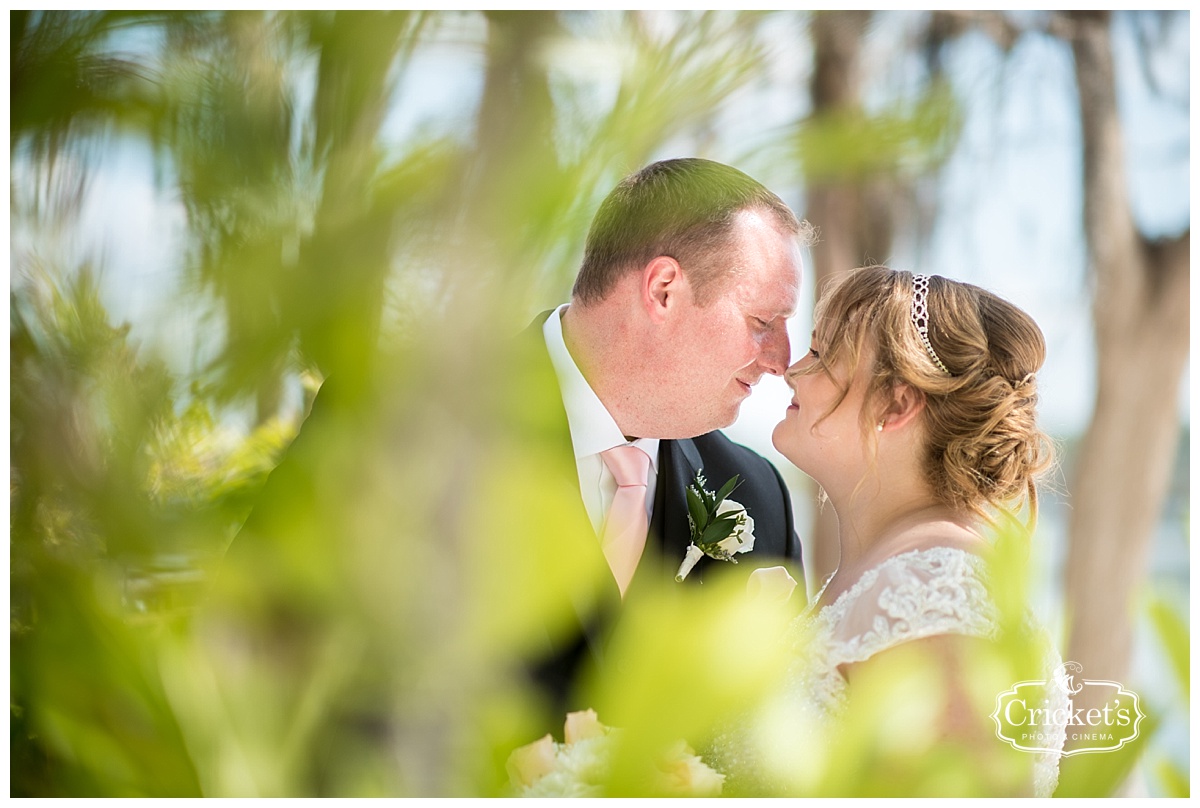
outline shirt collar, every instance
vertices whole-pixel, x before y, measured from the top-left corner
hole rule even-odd
[[[602,452],[614,447],[630,443],[621,432],[612,416],[586,380],[566,346],[563,336],[561,316],[569,304],[563,304],[550,314],[542,328],[549,355],[558,380],[577,459]],[[632,443],[647,452],[657,472],[659,438],[640,438]]]

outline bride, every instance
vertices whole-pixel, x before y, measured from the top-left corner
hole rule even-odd
[[[1013,530],[1031,529],[1037,513],[1036,476],[1050,463],[1048,442],[1035,422],[1036,380],[1046,350],[1041,332],[1027,313],[971,284],[869,266],[837,277],[818,302],[811,350],[785,375],[794,397],[772,436],[777,450],[819,484],[837,516],[840,564],[794,627],[798,656],[783,696],[713,749],[719,766],[729,773],[727,793],[818,792],[862,795],[856,773],[878,777],[880,766],[895,765],[901,794],[1050,795],[1054,790],[1065,727],[1041,726],[1042,752],[1016,751],[997,736],[997,724],[989,718],[1017,648],[1012,636],[1023,635],[1036,679],[1048,680],[1060,660],[1036,627],[1014,632],[997,596],[993,576],[1002,546],[987,537],[999,527],[1014,547]],[[1047,706],[1062,706],[1066,694],[1047,688]],[[1012,515],[1024,505],[1030,513],[1025,528]],[[937,777],[922,780],[922,763]]]

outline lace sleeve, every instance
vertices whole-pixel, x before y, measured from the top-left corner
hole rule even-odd
[[[934,548],[894,557],[865,575],[847,594],[832,627],[830,664],[835,665],[865,661],[874,655],[908,641],[946,634],[994,638],[997,632],[997,618],[984,581],[985,561],[979,556],[952,548]]]

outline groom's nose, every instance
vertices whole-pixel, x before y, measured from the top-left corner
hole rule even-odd
[[[759,361],[766,372],[776,376],[782,376],[790,364],[790,343],[786,326],[782,324],[772,330],[762,344]]]

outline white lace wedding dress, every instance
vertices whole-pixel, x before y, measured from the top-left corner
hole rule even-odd
[[[797,619],[788,634],[795,653],[783,704],[776,711],[775,720],[816,729],[829,729],[846,709],[847,682],[839,670],[839,665],[858,663],[905,642],[940,635],[960,635],[994,640],[999,632],[998,613],[986,587],[986,561],[979,556],[956,548],[937,547],[907,552],[888,559],[865,573],[852,587],[814,614],[808,611]],[[762,761],[747,759],[757,756],[744,728],[718,737],[712,751],[716,767],[753,792],[764,788]],[[1034,753],[1032,790],[1035,796],[1051,796],[1057,783],[1059,753],[1065,739],[1065,726],[1044,726],[1038,729],[1053,739],[1047,746],[1051,751]],[[1041,673],[1048,682],[1062,661],[1048,640],[1042,645]],[[1046,693],[1051,710],[1070,706],[1065,691],[1050,688]],[[792,751],[804,755],[803,739]],[[812,741],[824,736],[814,731]]]

